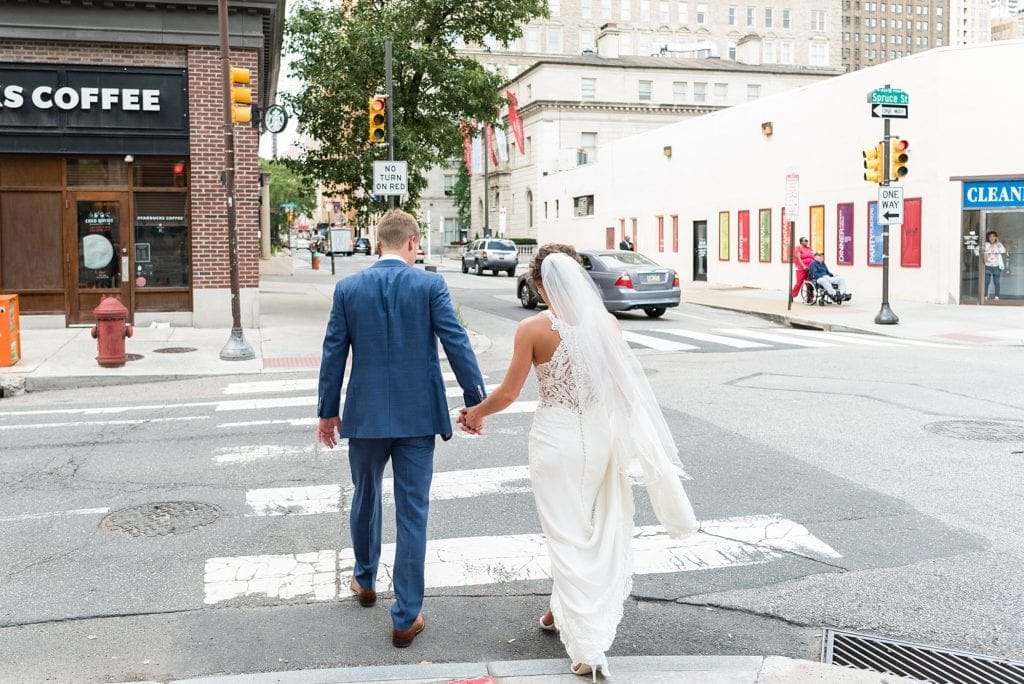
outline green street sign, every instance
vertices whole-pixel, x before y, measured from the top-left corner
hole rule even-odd
[[[880,88],[873,91],[869,94],[869,103],[872,105],[896,105],[905,106],[909,104],[909,97],[906,92],[898,89],[886,88]]]
[[[294,209],[298,207],[297,203],[293,202],[286,202],[280,204],[281,207],[287,209]]]

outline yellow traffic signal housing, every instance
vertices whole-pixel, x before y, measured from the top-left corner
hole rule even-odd
[[[249,69],[230,66],[232,122],[238,124],[249,124],[252,119],[252,94],[250,86],[251,80],[251,73]]]
[[[906,176],[909,172],[908,166],[909,158],[908,147],[909,149],[909,141],[896,137],[890,138],[890,168],[889,179],[892,181],[897,181]]]
[[[862,153],[864,159],[863,163],[864,169],[863,180],[873,183],[881,183],[885,181],[883,170],[884,161],[883,156],[884,152],[883,148],[883,144],[879,143],[873,147],[865,150]]]
[[[368,98],[368,138],[369,142],[377,144],[386,142],[387,134],[386,123],[387,125],[387,99],[383,96],[376,96]]]

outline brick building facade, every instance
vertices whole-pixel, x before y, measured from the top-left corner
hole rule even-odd
[[[137,326],[156,320],[182,325],[215,326],[231,325],[231,304],[226,192],[222,179],[225,143],[222,72],[216,8],[157,1],[143,8],[132,3],[52,5],[0,0],[0,293],[19,294],[23,315],[57,324],[89,323],[93,309],[104,296],[117,295],[129,307]],[[274,102],[285,0],[230,2],[230,64],[250,69],[253,105],[257,110]],[[236,217],[243,326],[258,321],[259,195],[258,128],[234,125]],[[80,27],[72,32],[38,27],[55,25],[46,15],[62,14],[60,25]]]

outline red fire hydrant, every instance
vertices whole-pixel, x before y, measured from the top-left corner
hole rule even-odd
[[[129,311],[116,297],[107,297],[92,311],[97,321],[91,330],[92,337],[97,340],[98,352],[97,360],[100,365],[106,367],[119,367],[126,364],[125,338],[133,335],[132,325],[126,323]]]

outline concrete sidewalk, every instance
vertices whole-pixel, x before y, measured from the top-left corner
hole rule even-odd
[[[260,327],[243,331],[256,357],[246,361],[223,361],[218,356],[230,337],[230,329],[171,327],[138,327],[126,345],[130,361],[120,369],[102,368],[96,362],[96,342],[91,337],[90,327],[36,329],[31,317],[22,317],[22,359],[12,367],[0,368],[0,395],[60,388],[168,380],[217,375],[256,374],[317,369],[322,341],[336,278],[326,266],[315,272],[304,261],[285,254],[261,262]],[[840,306],[809,306],[797,301],[788,306],[786,292],[744,288],[721,288],[693,282],[684,288],[684,303],[749,313],[786,325],[985,346],[1024,346],[1024,308],[1006,305],[967,306],[895,301],[889,304],[900,320],[897,325],[880,325],[873,323],[880,306],[878,297],[856,293],[853,300]],[[440,272],[458,273],[459,263],[448,260],[436,266]],[[475,349],[482,352],[491,342],[471,332]]]
[[[621,684],[869,684],[914,682],[918,680],[775,656],[646,656],[646,657],[609,657],[610,678],[598,676],[596,681],[608,681]],[[397,666],[330,669],[209,677],[178,681],[174,684],[336,684],[373,683],[390,682],[394,684],[534,684],[584,682],[592,679],[571,674],[568,661],[551,659],[480,663],[422,664]]]

